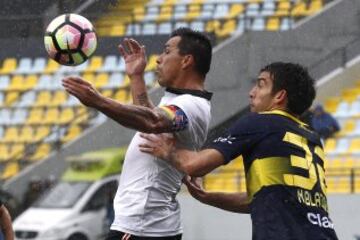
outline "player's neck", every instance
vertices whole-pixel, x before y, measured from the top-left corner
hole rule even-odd
[[[204,90],[204,79],[198,75],[196,74],[183,74],[183,75],[176,78],[171,87],[174,88],[182,89],[199,90]]]

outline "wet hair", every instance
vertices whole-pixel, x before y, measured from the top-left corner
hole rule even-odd
[[[306,68],[298,64],[290,63],[279,62],[275,62],[268,65],[261,69],[261,72],[269,72],[271,77],[273,81],[273,85],[272,92],[274,94],[281,90],[286,90],[287,94],[288,101],[287,106],[287,110],[291,113],[298,115],[302,114],[311,106],[316,94],[316,91],[314,85],[314,80],[309,74]]]
[[[179,36],[181,39],[178,44],[179,54],[184,55],[189,54],[193,56],[195,63],[195,69],[200,75],[204,76],[209,72],[211,63],[212,55],[212,46],[209,38],[205,35],[198,31],[193,30],[189,28],[178,28],[173,31],[170,36],[171,38],[174,37]]]

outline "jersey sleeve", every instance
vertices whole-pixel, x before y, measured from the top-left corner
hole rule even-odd
[[[206,148],[210,148],[215,149],[221,153],[224,156],[225,164],[236,158],[241,155],[245,154],[252,149],[255,144],[264,136],[265,138],[266,132],[260,121],[259,122],[258,114],[250,114],[244,117],[239,120],[227,130],[219,137],[212,141]]]
[[[179,107],[175,105],[166,105],[159,107],[167,114],[168,118],[172,121],[172,130],[176,132],[179,131],[184,130],[188,125],[188,119],[184,111]]]

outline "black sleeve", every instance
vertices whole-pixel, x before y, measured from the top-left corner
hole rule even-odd
[[[244,154],[251,149],[256,142],[263,137],[264,133],[264,128],[260,118],[260,114],[249,114],[239,120],[234,124],[221,136],[217,138],[205,148],[212,148],[217,150],[223,155],[225,160],[225,164],[229,163],[233,159],[239,156]]]

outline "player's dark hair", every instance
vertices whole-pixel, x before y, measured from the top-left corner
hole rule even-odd
[[[189,28],[178,28],[171,33],[170,38],[178,36],[182,39],[178,42],[179,54],[184,55],[189,54],[193,56],[195,63],[195,68],[198,73],[204,76],[209,72],[211,63],[212,55],[212,46],[209,38],[205,35],[200,32],[193,30]]]
[[[314,85],[314,80],[309,74],[306,68],[298,64],[290,63],[279,62],[275,62],[268,65],[264,67],[261,71],[262,72],[264,71],[269,72],[273,80],[273,86],[272,93],[274,94],[282,89],[286,90],[287,94],[288,102],[287,107],[288,111],[294,114],[299,115],[303,114],[307,109],[311,106],[316,94],[316,91]]]

